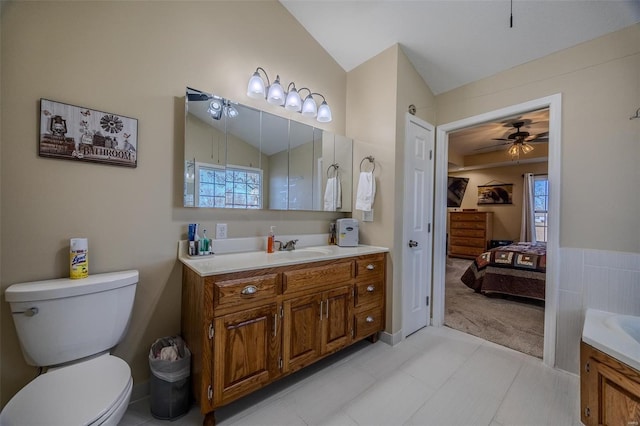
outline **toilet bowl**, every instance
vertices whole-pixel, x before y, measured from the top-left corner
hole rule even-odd
[[[24,387],[10,400],[0,415],[0,425],[5,426],[43,425],[56,426],[87,425],[117,425],[125,411],[130,399],[133,383],[129,366],[122,359],[106,354],[82,362],[51,370],[39,376]]]
[[[0,414],[0,426],[62,426],[89,425],[116,426],[124,415],[130,400],[133,384],[130,367],[123,360],[107,352],[120,341],[126,332],[138,279],[138,271],[127,271],[115,273],[100,274],[81,280],[53,280],[13,285],[4,294],[10,304],[22,351],[28,364],[40,366],[53,366],[26,385],[9,401]]]

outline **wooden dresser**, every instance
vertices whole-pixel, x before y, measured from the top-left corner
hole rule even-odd
[[[492,232],[493,212],[465,211],[461,212],[449,212],[449,256],[472,259],[486,251],[488,247],[489,242],[492,238]]]

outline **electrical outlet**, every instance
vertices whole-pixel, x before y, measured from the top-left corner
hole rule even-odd
[[[227,237],[227,224],[216,224],[216,239],[226,239]]]
[[[363,211],[362,218],[363,222],[373,222],[373,216],[374,218],[373,210],[373,209],[369,211]]]

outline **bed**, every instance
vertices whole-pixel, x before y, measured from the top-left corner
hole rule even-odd
[[[495,293],[541,300],[545,300],[546,256],[546,243],[542,242],[533,243],[527,242],[522,242],[492,249],[478,256],[461,277],[462,282],[467,286],[475,291],[486,295]]]

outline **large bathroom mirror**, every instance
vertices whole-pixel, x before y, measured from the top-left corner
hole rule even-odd
[[[214,94],[187,88],[185,100],[185,149],[184,206],[189,207],[329,211],[351,212],[352,180],[352,140],[317,128],[224,99]]]

